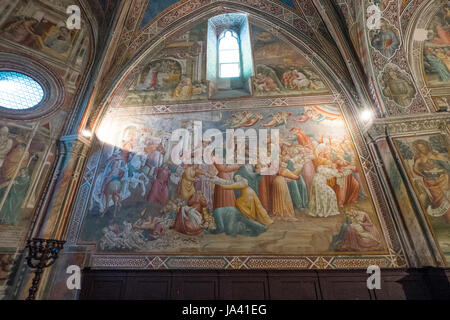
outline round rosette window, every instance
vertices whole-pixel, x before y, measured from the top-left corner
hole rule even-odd
[[[38,105],[44,99],[44,90],[39,82],[29,76],[22,73],[11,71],[0,71],[0,106],[7,109],[18,110],[24,110],[32,108]]]

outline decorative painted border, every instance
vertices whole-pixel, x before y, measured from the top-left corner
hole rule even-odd
[[[218,270],[222,269],[231,270],[243,270],[247,269],[254,270],[266,269],[285,270],[312,269],[364,269],[371,265],[377,265],[383,268],[400,268],[406,266],[405,260],[401,257],[393,255],[375,256],[363,256],[356,258],[345,256],[241,256],[175,256],[141,255],[103,255],[97,254],[90,257],[89,266],[93,269],[128,269],[155,270],[187,269]]]

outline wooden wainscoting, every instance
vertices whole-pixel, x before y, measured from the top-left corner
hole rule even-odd
[[[408,270],[388,269],[381,270],[381,290],[368,290],[367,285],[368,275],[365,270],[344,270],[266,271],[193,271],[189,270],[177,271],[149,271],[123,270],[119,271],[83,269],[81,300],[174,300],[178,299],[187,300],[343,300],[347,299],[356,300],[417,299],[450,299],[450,289],[449,285],[450,269],[425,268]]]

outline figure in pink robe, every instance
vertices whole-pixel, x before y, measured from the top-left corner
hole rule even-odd
[[[148,86],[149,89],[155,89],[157,87],[158,83],[158,78],[159,70],[157,69],[155,70],[153,70],[152,73],[151,80]]]
[[[155,169],[156,178],[152,185],[150,192],[147,199],[150,203],[159,203],[164,205],[168,202],[169,196],[169,190],[168,185],[171,173],[167,167],[160,167]]]
[[[450,30],[446,30],[441,26],[443,25],[438,24],[436,27],[436,31],[437,35],[433,40],[434,43],[440,45],[450,45]]]
[[[361,251],[376,250],[381,248],[382,244],[380,235],[376,227],[373,223],[368,214],[362,211],[358,210],[352,210],[349,215],[351,222],[347,228],[344,235],[343,239],[338,249],[340,251]]]
[[[316,172],[316,168],[315,168],[313,160],[309,160],[307,161],[306,161],[303,167],[301,174],[306,185],[307,186],[308,194],[309,196],[312,186],[313,179]]]

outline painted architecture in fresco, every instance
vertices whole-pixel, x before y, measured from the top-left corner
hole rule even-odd
[[[181,36],[175,39],[163,48],[152,61],[146,64],[138,78],[129,90],[123,104],[126,105],[149,105],[162,102],[173,103],[182,101],[197,100],[207,100],[206,70],[205,64],[206,52],[206,22],[197,26]]]

